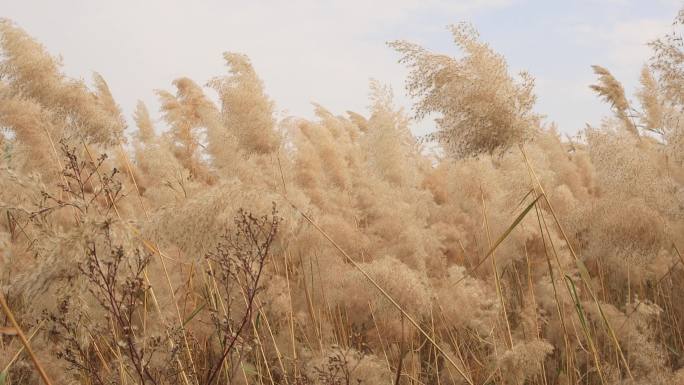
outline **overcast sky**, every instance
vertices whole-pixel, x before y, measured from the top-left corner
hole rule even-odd
[[[312,117],[311,102],[319,103],[336,114],[351,110],[366,113],[369,78],[374,78],[393,87],[398,105],[410,109],[411,101],[404,94],[405,67],[397,63],[398,55],[386,46],[387,41],[401,39],[417,42],[434,51],[457,54],[446,25],[465,20],[474,23],[484,40],[506,57],[512,72],[527,70],[537,78],[538,111],[557,123],[563,131],[573,133],[588,123],[596,123],[609,111],[587,88],[594,80],[590,65],[599,64],[609,68],[624,84],[629,95],[635,90],[640,69],[650,55],[646,42],[672,30],[671,23],[683,2],[672,0],[379,0],[272,0],[230,1],[206,0],[184,1],[159,0],[133,1],[68,1],[3,0],[0,6],[0,16],[11,19],[44,44],[51,53],[61,55],[67,75],[89,81],[95,70],[104,76],[127,117],[131,116],[137,100],[142,100],[158,115],[154,89],[173,90],[171,83],[177,77],[188,76],[200,84],[226,71],[221,53],[225,51],[241,52],[249,56],[281,114]],[[415,123],[414,133],[422,134],[434,126],[432,121]]]

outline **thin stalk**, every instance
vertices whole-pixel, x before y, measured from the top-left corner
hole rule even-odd
[[[0,373],[7,373],[12,365],[18,358],[20,355],[25,349],[25,345],[22,345],[22,346],[13,356],[4,368]],[[27,338],[27,341],[30,342],[37,332],[41,329],[44,322],[45,321],[41,321],[41,322],[31,333]]]
[[[0,292],[0,304],[7,318],[15,329],[20,340],[25,349],[44,383],[47,385],[51,385],[52,384],[48,376],[31,347],[29,341],[26,337],[22,329],[16,320],[10,308],[5,299],[4,294]]]
[[[414,319],[411,315],[407,313],[389,293],[383,288],[354,260],[322,229],[307,215],[296,207],[294,204],[285,198],[286,201],[308,222],[331,243],[336,250],[350,263],[358,270],[362,273],[367,280],[389,301],[403,316],[407,318],[412,325],[433,345],[458,372],[469,385],[474,385],[473,381],[468,377],[448,355],[429,335]]]
[[[509,349],[513,347],[512,335],[505,302],[502,291],[494,251],[491,251],[491,260],[495,285],[498,299],[502,307],[502,311],[507,332],[507,340]],[[481,188],[481,197],[483,214],[484,224],[488,242],[488,247],[492,250],[491,236],[487,214],[486,204],[483,192]]]
[[[561,233],[566,244],[580,272],[580,276],[583,281],[588,292],[594,302],[614,344],[629,376],[633,380],[634,378],[632,374],[628,363],[621,348],[614,331],[601,306],[590,284],[588,272],[582,261],[578,257],[569,239],[554,210],[552,205],[544,191],[543,187],[528,158],[523,146],[521,144],[519,147],[529,171],[533,174],[537,186],[541,192],[556,224]]]

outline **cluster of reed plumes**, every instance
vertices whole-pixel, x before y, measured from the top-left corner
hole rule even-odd
[[[247,56],[225,53],[229,73],[200,85],[187,78],[176,79],[174,92],[158,91],[163,122],[154,122],[142,102],[133,115],[137,128],[129,128],[103,77],[95,74],[93,87],[62,75],[59,62],[11,21],[0,21],[0,300],[0,384],[277,384],[296,385],[313,384],[683,384],[684,372],[684,261],[680,252],[684,243],[684,48],[676,35],[653,42],[654,56],[643,72],[637,103],[632,106],[619,82],[603,67],[594,67],[599,79],[592,88],[613,107],[616,115],[572,138],[564,138],[534,112],[533,77],[509,75],[505,60],[480,41],[474,29],[464,23],[451,28],[462,57],[440,56],[408,42],[391,43],[411,70],[407,87],[416,100],[417,116],[437,114],[437,130],[430,138],[440,145],[440,153],[425,151],[423,142],[411,134],[407,115],[393,106],[391,90],[372,82],[369,115],[348,112],[342,117],[315,105],[316,119],[274,118],[274,107]]]

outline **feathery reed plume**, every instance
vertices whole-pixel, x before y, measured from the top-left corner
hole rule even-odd
[[[142,101],[138,101],[133,117],[138,129],[137,136],[138,139],[141,143],[146,144],[152,142],[156,138],[156,134],[154,126],[148,110],[144,103]]]
[[[100,98],[88,89],[83,82],[66,78],[60,71],[61,63],[47,53],[43,46],[36,42],[21,29],[8,20],[4,19],[0,21],[0,49],[2,53],[2,61],[0,67],[0,73],[8,83],[10,88],[15,95],[21,95],[33,99],[44,107],[51,110],[73,134],[82,135],[91,142],[106,145],[115,143],[116,139],[122,137],[123,126],[120,117],[111,113],[111,99],[108,90],[101,77],[96,76],[96,82],[100,92]]]
[[[590,85],[590,88],[594,91],[607,102],[608,102],[615,111],[616,116],[623,122],[627,130],[638,137],[638,130],[629,117],[630,112],[630,107],[626,97],[624,89],[621,83],[605,68],[594,64],[592,68],[595,74],[599,76],[598,80],[599,84]]]
[[[508,73],[507,64],[502,56],[492,51],[488,45],[479,41],[479,35],[471,24],[461,23],[450,27],[455,42],[465,55],[459,59],[429,52],[417,45],[403,41],[394,41],[389,45],[402,55],[400,62],[407,64],[411,69],[406,88],[412,96],[419,99],[415,106],[416,116],[421,118],[431,113],[441,113],[436,120],[439,130],[436,134],[436,139],[455,155],[460,157],[503,150],[528,138],[534,130],[538,116],[532,112],[536,98],[533,93],[534,81],[528,73],[520,73],[521,80],[517,83]]]
[[[644,128],[648,130],[664,136],[663,123],[663,108],[658,89],[657,81],[647,66],[642,67],[640,79],[641,88],[636,94],[643,108],[643,115],[641,118]]]
[[[230,69],[230,76],[213,78],[208,84],[217,91],[221,100],[221,112],[225,129],[237,139],[240,146],[247,153],[267,154],[272,152],[279,146],[279,137],[274,130],[275,122],[273,115],[274,104],[264,93],[262,82],[258,77],[249,59],[244,55],[226,52],[223,56]],[[223,142],[227,140],[218,133],[214,133],[212,146],[215,147],[214,156],[220,159],[226,156],[225,152],[230,150],[226,148]]]

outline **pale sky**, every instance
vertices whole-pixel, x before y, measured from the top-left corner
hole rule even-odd
[[[672,21],[683,4],[678,0],[365,0],[273,0],[231,1],[205,0],[186,1],[158,0],[135,1],[1,0],[0,16],[11,19],[45,45],[51,53],[62,56],[66,74],[90,82],[93,70],[103,74],[129,121],[137,100],[143,100],[154,115],[159,116],[154,89],[174,90],[170,82],[185,75],[200,84],[227,72],[222,57],[224,51],[242,52],[249,56],[281,115],[312,117],[312,102],[317,102],[338,115],[350,110],[367,113],[369,79],[374,78],[393,87],[397,104],[410,110],[411,104],[404,91],[405,68],[397,62],[399,56],[385,45],[387,41],[402,39],[415,42],[435,51],[458,54],[446,26],[461,21],[470,21],[477,27],[483,40],[506,57],[512,72],[527,70],[537,79],[538,111],[557,123],[562,131],[572,133],[590,123],[596,124],[610,111],[587,88],[595,80],[589,65],[598,64],[608,68],[624,84],[628,94],[633,94],[641,67],[650,56],[647,42],[672,30]],[[415,122],[414,133],[422,134],[432,129],[434,122]]]

